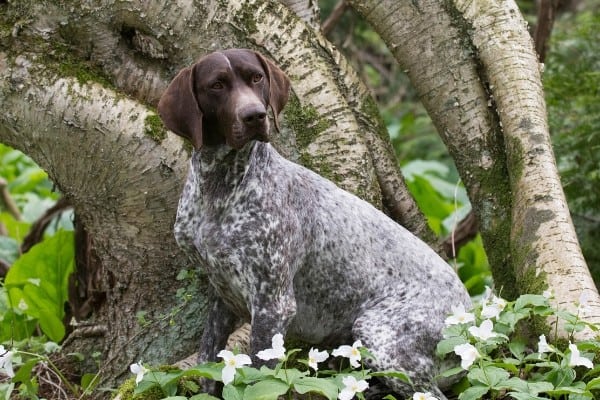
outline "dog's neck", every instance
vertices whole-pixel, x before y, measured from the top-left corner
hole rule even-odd
[[[240,149],[237,150],[227,145],[220,145],[211,147],[207,146],[193,152],[191,159],[191,168],[190,173],[194,178],[197,188],[203,193],[212,193],[223,195],[230,193],[241,183],[249,168],[254,154],[258,152],[262,153],[269,144],[257,141],[250,141]]]

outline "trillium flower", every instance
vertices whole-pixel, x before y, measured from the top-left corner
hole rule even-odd
[[[279,359],[280,360],[285,358],[285,354],[286,350],[283,344],[284,344],[283,335],[280,333],[273,335],[272,342],[272,348],[260,351],[257,353],[257,357],[263,360]]]
[[[327,351],[320,351],[316,349],[311,348],[308,354],[308,366],[316,371],[318,370],[318,363],[321,362],[325,361],[328,357],[329,355]]]
[[[555,350],[552,346],[548,344],[546,338],[544,334],[543,334],[539,336],[538,349],[538,353],[556,352],[555,351]]]
[[[454,351],[457,355],[461,357],[461,367],[467,371],[473,363],[480,357],[478,350],[472,345],[468,343],[464,344],[458,345],[454,347]]]
[[[342,381],[345,386],[340,392],[338,396],[338,400],[350,400],[354,397],[356,393],[361,392],[367,389],[369,385],[365,380],[361,380],[357,381],[353,376],[346,376]]]
[[[490,299],[486,301],[483,305],[481,313],[482,317],[487,319],[496,318],[498,317],[501,311],[503,311],[506,306],[507,302],[503,299],[492,294]]]
[[[484,320],[479,327],[473,326],[469,327],[468,331],[476,338],[484,341],[496,336],[498,335],[493,330],[493,322],[489,319]]]
[[[130,365],[130,372],[136,375],[136,379],[135,380],[137,386],[141,381],[146,373],[150,371],[142,365],[140,360],[138,363],[135,363]]]
[[[14,355],[14,352],[5,349],[4,346],[0,345],[0,369],[3,369],[10,378],[14,377],[15,376],[14,371],[12,365],[12,359]]]
[[[429,392],[424,392],[426,393],[421,392],[417,392],[413,394],[413,400],[439,400]]]
[[[579,366],[583,366],[587,368],[593,368],[593,364],[592,361],[585,357],[581,356],[579,350],[575,344],[569,343],[568,347],[571,353],[569,360],[569,366],[572,367]]]
[[[222,379],[224,386],[234,381],[235,374],[237,369],[242,367],[245,365],[251,365],[251,360],[249,356],[244,354],[239,354],[235,355],[230,351],[226,350],[222,350],[216,355],[223,359],[225,365],[222,371]]]
[[[354,368],[358,368],[360,365],[361,356],[359,348],[362,347],[362,343],[359,339],[353,343],[353,346],[343,345],[332,351],[332,355],[335,357],[344,357],[349,359],[350,365]]]
[[[475,317],[473,313],[466,312],[463,304],[459,304],[458,306],[452,306],[452,315],[446,318],[445,325],[448,326],[466,323],[475,322]]]

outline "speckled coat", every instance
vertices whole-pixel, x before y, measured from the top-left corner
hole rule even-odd
[[[315,173],[284,158],[268,143],[250,141],[238,151],[226,146],[198,150],[193,153],[188,179],[180,201],[175,231],[178,243],[191,254],[205,272],[215,291],[214,303],[204,334],[200,356],[203,361],[213,359],[240,320],[252,322],[251,346],[253,354],[269,346],[272,336],[279,332],[312,344],[329,345],[350,344],[359,338],[376,358],[367,362],[375,369],[400,369],[408,372],[419,391],[430,391],[443,399],[434,379],[439,367],[433,351],[441,336],[445,317],[459,304],[470,306],[469,296],[452,268],[424,243],[369,204]],[[385,382],[398,393],[408,395],[415,390],[395,380]]]

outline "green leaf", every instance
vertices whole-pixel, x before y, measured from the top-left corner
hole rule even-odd
[[[201,394],[197,394],[189,398],[191,399],[188,400],[219,400],[219,398],[213,396],[206,393],[199,393]]]
[[[194,394],[191,398],[190,396],[190,400],[219,400],[219,398],[211,395],[207,393],[199,393],[195,395]]]
[[[231,384],[227,384],[223,388],[222,394],[223,400],[243,400],[244,388],[235,386]]]
[[[514,340],[508,343],[508,345],[509,349],[516,359],[521,360],[524,354],[525,350],[525,343],[519,340]]]
[[[481,399],[484,395],[488,393],[489,389],[488,387],[482,386],[473,386],[467,389],[458,396],[459,400],[477,400]]]
[[[589,390],[595,390],[600,389],[600,377],[596,377],[588,382],[586,386],[586,389]]]
[[[62,320],[64,316],[64,305],[68,298],[68,279],[74,267],[74,237],[72,231],[59,231],[53,236],[37,244],[19,258],[11,267],[5,279],[5,285],[8,290],[9,298],[13,307],[20,306],[24,313],[38,319],[43,332],[53,341],[58,342],[64,337],[64,326],[62,326]]]
[[[89,393],[94,390],[94,388],[100,383],[99,374],[97,374],[87,373],[82,376],[81,381],[81,386],[86,393]]]
[[[465,372],[465,370],[461,367],[457,367],[453,368],[446,370],[439,374],[440,377],[451,377],[460,373]]]
[[[382,376],[394,378],[402,380],[402,381],[407,383],[411,383],[411,381],[409,377],[406,373],[399,371],[393,370],[389,370],[387,371],[378,371],[370,373],[371,376]]]
[[[13,378],[13,382],[18,382],[25,383],[32,380],[31,373],[33,369],[38,363],[40,360],[39,358],[35,358],[27,361],[19,367],[15,374]]]
[[[171,396],[163,398],[163,400],[188,400],[188,398],[184,396]]]
[[[305,372],[300,371],[297,369],[280,369],[275,375],[276,378],[281,380],[289,384],[291,384],[302,377],[308,375],[308,371],[303,371]]]
[[[551,383],[547,382],[536,382],[526,381],[517,377],[512,377],[507,380],[502,382],[498,385],[498,389],[515,390],[525,393],[537,396],[539,393],[551,391],[555,388]]]
[[[243,400],[277,400],[278,397],[288,392],[290,386],[284,382],[278,379],[268,379],[257,382],[253,385],[247,387],[244,393]]]
[[[335,400],[338,395],[338,386],[334,382],[329,379],[323,378],[309,377],[305,377],[300,379],[293,384],[293,388],[296,392],[300,394],[304,394],[310,392],[321,394],[330,400]]]
[[[223,367],[223,363],[204,363],[188,369],[183,372],[182,376],[193,376],[204,377],[209,378],[213,380],[220,380]]]
[[[528,306],[540,307],[543,306],[549,306],[548,299],[541,295],[527,294],[522,295],[515,301],[514,308],[515,311],[522,309]]]
[[[533,395],[528,393],[518,392],[509,392],[508,395],[517,400],[547,400],[547,398],[544,398]]]
[[[480,383],[487,386],[491,388],[495,388],[500,382],[505,381],[509,378],[510,374],[503,369],[491,366],[487,366],[483,368],[474,368],[470,370],[467,376],[470,382],[475,382]]]
[[[438,344],[436,348],[436,352],[440,357],[453,352],[455,347],[459,345],[467,343],[467,340],[462,336],[457,336],[441,340]]]

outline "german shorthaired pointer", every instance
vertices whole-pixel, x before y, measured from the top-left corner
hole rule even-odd
[[[206,273],[213,291],[208,297],[213,301],[202,339],[199,357],[201,361],[216,360],[216,353],[224,347],[228,336],[242,320],[251,322],[251,354],[270,347],[273,335],[279,333],[313,344],[334,346],[360,339],[376,358],[366,362],[374,369],[399,369],[407,371],[415,384],[414,389],[392,378],[385,382],[393,391],[406,396],[417,390],[430,392],[445,399],[434,379],[439,369],[434,353],[446,317],[457,304],[470,305],[470,298],[451,267],[424,243],[366,202],[345,191],[313,172],[285,159],[269,144],[267,109],[271,107],[277,130],[277,116],[287,101],[290,82],[282,71],[261,55],[250,50],[232,49],[209,54],[178,74],[161,98],[158,109],[167,128],[191,141],[194,147],[188,178],[180,200],[175,229],[177,242]],[[254,358],[254,365],[266,363]]]

